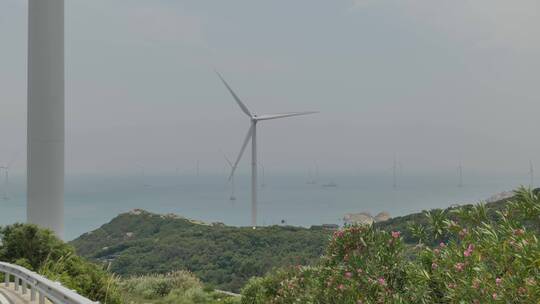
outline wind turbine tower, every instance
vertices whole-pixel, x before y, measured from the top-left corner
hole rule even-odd
[[[64,96],[64,0],[29,0],[28,17],[28,91],[27,148],[27,218],[28,222],[54,231],[57,236],[63,239],[64,229]]]
[[[458,187],[463,187],[463,167],[461,162],[460,161],[458,168],[458,176],[459,180],[458,183]]]
[[[530,179],[530,187],[533,188],[534,186],[534,181],[535,177],[534,174],[534,166],[532,160],[529,163],[530,167],[529,171]]]
[[[396,189],[397,187],[397,174],[398,166],[395,154],[394,156],[393,163],[392,171],[393,169],[393,188]]]
[[[308,112],[293,112],[277,114],[262,115],[258,115],[250,111],[248,108],[240,99],[221,75],[216,71],[217,74],[244,114],[248,116],[251,124],[243,143],[239,154],[233,166],[231,174],[229,178],[232,178],[239,163],[248,144],[251,139],[252,146],[251,171],[251,202],[252,208],[251,213],[251,223],[254,229],[257,225],[257,192],[258,188],[257,179],[257,170],[258,166],[257,157],[257,126],[260,121],[271,120],[317,113],[312,111]]]
[[[8,200],[10,199],[9,194],[9,166],[3,166],[5,167],[0,167],[0,174],[2,168],[4,171],[4,189],[3,196],[3,200]]]

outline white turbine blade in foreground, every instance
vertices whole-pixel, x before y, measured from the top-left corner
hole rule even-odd
[[[299,116],[314,114],[318,113],[320,112],[313,111],[310,111],[306,112],[294,112],[288,113],[272,114],[256,116],[256,120],[260,121],[263,120],[268,120],[284,118],[288,117]]]
[[[247,146],[252,137],[253,133],[254,125],[252,125],[249,129],[239,154],[233,166],[232,165],[232,170],[230,176],[229,175],[229,180],[231,180],[233,176]]]
[[[246,105],[245,105],[231,88],[221,75],[220,73],[216,71],[216,73],[226,87],[238,104],[243,112],[250,117],[253,117],[253,115],[249,110]]]

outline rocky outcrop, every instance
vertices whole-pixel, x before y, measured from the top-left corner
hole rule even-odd
[[[390,218],[390,214],[387,212],[382,212],[378,214],[374,217],[369,213],[363,212],[359,213],[351,213],[345,214],[343,220],[345,224],[352,225],[370,225],[374,223],[382,222],[386,221]]]

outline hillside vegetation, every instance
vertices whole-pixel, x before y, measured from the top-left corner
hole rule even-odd
[[[110,270],[121,276],[127,276],[159,273],[163,274],[178,270],[191,271],[204,282],[217,288],[237,292],[252,276],[261,276],[275,268],[296,264],[308,265],[315,261],[323,254],[331,233],[325,230],[275,226],[254,229],[246,227],[242,228],[225,226],[221,224],[208,225],[172,215],[159,215],[140,210],[136,210],[129,213],[122,214],[100,228],[84,235],[71,242],[79,254],[95,261],[111,262]]]
[[[38,273],[52,280],[61,282],[65,286],[92,300],[107,304],[116,304],[123,303],[117,279],[100,265],[90,262],[83,258],[76,255],[73,247],[56,238],[52,232],[48,230],[40,229],[33,225],[16,224],[0,228],[0,261],[16,264]]]
[[[140,303],[151,304],[218,304],[233,304],[240,303],[239,297],[234,297],[223,294],[204,287],[201,281],[192,274],[185,271],[178,271],[165,274],[158,274],[142,276],[136,276],[123,279],[120,282],[121,290],[124,296],[124,303],[129,304],[136,304]]]
[[[122,277],[159,273],[163,274],[179,270],[191,271],[204,282],[219,289],[237,291],[252,277],[265,275],[268,271],[292,265],[313,265],[323,253],[330,240],[331,232],[317,227],[307,228],[274,226],[255,229],[225,226],[221,224],[209,225],[173,215],[160,215],[140,210],[134,211],[120,215],[98,229],[83,235],[72,242],[78,253],[95,261],[111,263],[111,270]],[[430,219],[422,212],[394,218],[373,225],[376,229],[388,231],[401,231],[403,242],[409,245],[417,244],[423,233],[427,233]],[[430,217],[441,217],[443,214],[450,219],[458,219],[455,210],[471,210],[475,208],[472,204],[443,210],[430,210]],[[508,199],[485,205],[483,209],[491,220],[496,217],[498,212],[506,207]]]
[[[242,304],[263,304],[310,303],[314,304],[407,303],[540,303],[540,243],[538,239],[540,228],[540,197],[537,191],[520,189],[512,200],[489,206],[479,205],[426,212],[416,221],[408,217],[409,227],[405,230],[386,231],[376,226],[351,226],[335,232],[325,254],[316,265],[291,267],[275,271],[261,278],[253,278],[242,291]],[[413,246],[405,243],[404,236],[405,232],[417,243]],[[402,222],[393,222],[388,225],[404,224]]]

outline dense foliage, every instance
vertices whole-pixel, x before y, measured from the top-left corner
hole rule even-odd
[[[388,232],[373,226],[352,226],[336,232],[324,256],[316,266],[310,267],[299,266],[277,271],[264,277],[251,280],[243,290],[242,304],[271,303],[435,303],[538,303],[540,299],[540,243],[537,238],[540,221],[540,198],[537,193],[521,188],[515,197],[502,208],[492,214],[484,205],[469,206],[448,211],[425,212],[422,223],[412,223],[408,232],[418,243],[414,246],[406,245],[400,231]]]
[[[274,268],[298,264],[307,265],[315,261],[323,254],[331,233],[325,230],[275,226],[254,229],[246,227],[242,228],[225,226],[221,224],[207,225],[171,215],[159,215],[139,210],[120,215],[99,229],[83,235],[72,242],[79,254],[97,261],[110,262],[112,271],[122,277],[158,273],[167,273],[177,270],[187,270],[192,272],[204,282],[224,290],[237,291],[253,276],[261,276]]]
[[[132,277],[122,280],[121,287],[126,296],[125,303],[139,303],[188,304],[218,304],[216,303],[230,304],[239,303],[239,299],[235,297],[231,297],[214,291],[205,289],[199,279],[194,276],[190,273],[185,271],[179,271],[171,273]]]
[[[6,262],[19,265],[39,273],[52,280],[59,281],[65,286],[76,291],[80,294],[93,300],[112,304],[121,303],[120,296],[116,279],[100,266],[90,262],[74,254],[74,249],[54,236],[51,231],[40,229],[33,225],[14,224],[0,229],[0,260]]]

